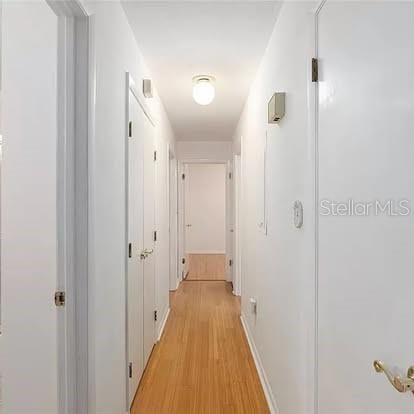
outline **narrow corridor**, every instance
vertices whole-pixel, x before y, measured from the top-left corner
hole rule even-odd
[[[223,254],[188,254],[189,266],[189,272],[186,280],[220,280],[224,281],[226,278],[226,267],[225,262],[226,256]]]
[[[155,347],[139,387],[131,413],[136,414],[160,414],[211,413],[264,414],[269,412],[265,398],[239,317],[240,313],[240,302],[232,293],[231,284],[223,281],[183,281],[176,292],[172,294],[171,313],[161,340]]]
[[[414,331],[413,327],[414,257],[414,0],[0,0],[0,414],[414,414]]]

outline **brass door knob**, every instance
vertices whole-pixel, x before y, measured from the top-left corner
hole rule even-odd
[[[142,260],[146,259],[149,255],[153,253],[154,249],[144,249],[140,254],[140,259]]]

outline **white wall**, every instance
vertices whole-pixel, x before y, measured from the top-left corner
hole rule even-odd
[[[243,231],[242,238],[242,312],[261,361],[276,405],[280,414],[310,414],[313,410],[313,320],[314,267],[313,262],[313,152],[308,126],[308,89],[312,19],[310,12],[315,5],[310,2],[288,2],[283,4],[266,52],[252,87],[235,135],[235,152],[242,152],[242,208],[240,220]],[[279,125],[267,125],[267,103],[275,91],[286,92],[286,115]],[[266,177],[266,212],[267,234],[257,225],[263,212],[263,152],[267,134]],[[303,201],[305,214],[303,228],[296,229],[293,222],[293,204],[295,200]],[[253,315],[249,301],[251,297],[257,299],[257,316]],[[243,135],[243,149],[239,141]]]
[[[220,253],[224,254],[226,250],[226,219],[225,215],[226,209],[226,168],[225,164],[196,164],[189,164],[187,169],[185,202],[186,224],[191,224],[192,227],[186,229],[186,254]]]
[[[126,120],[125,105],[125,74],[128,70],[137,84],[137,90],[143,77],[151,77],[138,48],[122,7],[118,2],[97,2],[91,1],[84,4],[93,17],[92,36],[94,44],[96,63],[96,95],[95,132],[90,147],[90,159],[91,177],[90,200],[91,229],[90,236],[90,287],[92,294],[90,301],[90,399],[91,413],[108,414],[124,413],[126,405],[125,344],[125,187],[125,124]],[[165,191],[157,191],[157,203],[156,218],[160,238],[157,244],[157,271],[163,275],[157,280],[157,305],[161,321],[168,306],[168,257],[164,243],[168,243],[168,203],[160,198],[165,197]],[[156,145],[161,160],[165,157],[164,148],[168,141],[173,146],[174,138],[166,115],[158,97],[148,100],[141,98],[147,102],[156,121]],[[157,182],[165,188],[167,162],[157,162]]]
[[[187,161],[194,160],[222,161],[231,160],[232,156],[232,143],[230,142],[208,141],[210,142],[202,141],[179,141],[177,144],[177,158],[182,161],[185,160]]]
[[[2,130],[3,132],[2,125],[2,93],[1,89],[2,67],[1,59],[2,47],[2,3],[0,3],[0,217],[1,215],[1,178],[2,156]],[[3,365],[0,357],[0,414],[2,413],[2,379]],[[0,356],[2,353],[2,345],[1,324],[1,268],[0,270]],[[0,224],[0,257],[1,255],[1,222]]]

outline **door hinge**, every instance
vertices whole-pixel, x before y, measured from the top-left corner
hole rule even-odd
[[[66,302],[65,293],[64,291],[58,291],[54,293],[56,294],[55,295],[54,300],[55,300],[55,304],[57,307],[61,307],[65,306],[65,300]]]
[[[229,172],[229,177],[230,181],[232,178],[232,174],[233,173]]]
[[[185,180],[185,174],[183,172],[182,176],[182,180]]]
[[[312,82],[318,82],[319,78],[319,70],[318,59],[316,58],[312,58]]]
[[[131,258],[132,258],[132,243],[129,243],[128,246],[128,257]]]
[[[153,234],[153,241],[156,242],[157,240],[157,231],[154,231]]]
[[[158,160],[157,159],[157,151],[154,151],[154,161]]]
[[[128,128],[128,136],[131,137],[132,137],[132,121],[129,121]]]
[[[132,363],[129,363],[128,368],[128,374],[129,378],[132,378],[133,374],[133,368]]]
[[[233,263],[232,259],[230,259],[229,262],[229,266],[231,267]]]
[[[182,258],[182,264],[185,264],[186,263],[186,259],[184,258]]]
[[[154,320],[157,321],[157,310],[155,310],[154,313]]]

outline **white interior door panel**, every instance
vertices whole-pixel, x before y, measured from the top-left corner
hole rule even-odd
[[[200,254],[207,253],[224,254],[226,250],[226,177],[225,178],[226,168],[225,164],[188,164],[185,185],[185,243],[186,253]]]
[[[140,131],[144,142],[144,157],[143,161],[144,171],[144,221],[143,225],[144,233],[143,237],[144,241],[144,249],[148,252],[144,262],[144,327],[144,366],[148,360],[155,342],[155,320],[154,313],[156,309],[155,300],[155,256],[154,252],[155,246],[154,238],[155,224],[155,172],[154,153],[155,147],[154,143],[155,135],[153,125],[141,110],[142,118]]]
[[[140,123],[142,122],[141,109],[133,93],[129,91],[129,115],[131,135],[128,139],[128,246],[127,308],[128,328],[128,366],[129,388],[129,407],[132,403],[144,368],[143,339],[143,263],[140,256],[143,249],[144,197],[144,184],[143,153],[144,141],[140,133]]]
[[[377,374],[373,368],[373,360],[383,360],[396,373],[406,377],[408,367],[414,364],[414,331],[412,327],[412,293],[414,289],[414,215],[405,208],[414,209],[414,44],[414,2],[347,2],[327,1],[318,15],[318,51],[320,66],[318,131],[319,153],[319,199],[320,203],[319,228],[319,265],[318,398],[319,414],[408,414],[414,411],[414,398],[411,392],[399,394],[383,375]]]

